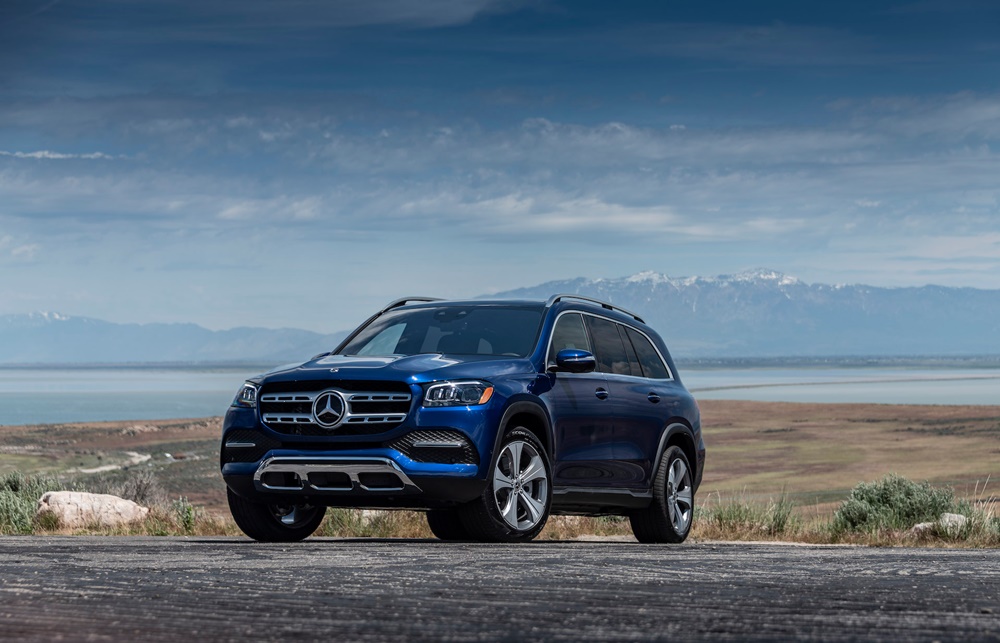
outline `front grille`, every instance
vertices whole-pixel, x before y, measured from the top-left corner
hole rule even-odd
[[[453,464],[479,464],[479,455],[477,450],[470,440],[463,434],[457,431],[441,430],[432,431],[415,431],[407,434],[387,444],[388,447],[396,450],[417,462]]]
[[[257,462],[268,452],[281,446],[278,441],[257,431],[245,430],[234,430],[227,433],[224,438],[223,449],[223,461],[227,463],[232,462]]]
[[[408,386],[401,382],[322,380],[318,381],[284,382],[264,385],[259,395],[260,416],[264,424],[275,431],[286,434],[309,436],[349,435],[369,435],[382,433],[396,427],[404,421],[410,409],[412,397]],[[337,390],[346,402],[346,411],[341,423],[332,428],[326,428],[318,424],[313,416],[313,404],[318,394],[328,390]]]

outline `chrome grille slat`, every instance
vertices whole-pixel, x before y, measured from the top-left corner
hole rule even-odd
[[[347,423],[355,424],[376,423],[382,423],[401,422],[406,418],[405,414],[400,414],[396,415],[348,415],[345,421]]]
[[[356,393],[345,396],[349,402],[409,402],[412,396],[409,394],[395,394],[373,393]]]
[[[312,416],[309,414],[276,413],[275,413],[264,414],[263,418],[265,422],[292,423],[313,423]]]
[[[260,397],[260,402],[307,402],[312,403],[319,391],[315,392],[303,393],[281,393],[264,395]]]

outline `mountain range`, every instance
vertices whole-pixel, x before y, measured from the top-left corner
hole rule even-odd
[[[215,331],[190,323],[119,324],[91,318],[70,316],[54,313],[31,313],[0,316],[0,363],[57,363],[61,364],[82,363],[194,362],[205,363],[251,362],[259,364],[280,363],[302,359],[333,349],[347,333],[322,334],[300,329],[272,329],[244,327]]]
[[[892,288],[856,285],[809,284],[772,270],[755,270],[732,275],[674,278],[652,271],[621,278],[564,280],[498,293],[489,297],[544,299],[557,292],[598,298],[634,311],[661,333],[674,354],[679,359],[752,357],[1000,355],[1000,291],[934,286]],[[297,329],[236,328],[214,332],[194,324],[123,324],[51,313],[0,316],[0,363],[248,362],[275,363],[299,360],[333,348],[347,332],[318,333]]]
[[[674,355],[681,357],[707,357],[965,355],[1000,355],[1000,291],[936,286],[888,288],[860,285],[808,284],[777,271],[761,269],[730,275],[676,278],[650,271],[616,279],[577,279],[548,282],[537,286],[499,293],[500,297],[539,298],[556,292],[593,296],[636,312],[661,333]]]

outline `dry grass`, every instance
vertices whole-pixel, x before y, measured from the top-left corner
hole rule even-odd
[[[892,471],[907,478],[954,486],[960,492],[998,472],[997,463],[1000,459],[1000,406],[935,406],[855,404],[806,404],[727,401],[702,401],[702,419],[709,456],[701,493],[731,497],[749,494],[762,501],[785,491],[790,499],[801,505],[841,501],[858,482],[876,479]]]
[[[696,539],[775,539],[830,542],[829,522],[855,485],[895,472],[907,478],[951,487],[982,515],[972,520],[961,542],[995,546],[996,504],[976,484],[1000,472],[1000,407],[851,404],[801,404],[709,400],[701,403],[708,460],[692,537]],[[149,494],[144,503],[155,507],[148,522],[122,533],[239,534],[226,509],[225,488],[218,474],[218,440],[221,418],[148,422],[113,422],[0,428],[0,474],[11,471],[60,478],[64,487],[112,492],[123,496]],[[410,512],[367,512],[332,510],[317,534],[332,536],[377,536],[430,537],[422,514]],[[620,536],[631,534],[627,520],[608,518],[553,517],[542,533],[542,539],[565,539],[591,535]],[[863,544],[957,544],[954,535],[933,533],[914,543],[901,530],[886,529],[863,534],[840,534],[840,541]],[[129,481],[137,471],[146,471],[158,481],[155,490],[137,482],[130,493]],[[149,462],[129,467],[128,451],[151,455]],[[112,465],[125,467],[96,475],[71,470]],[[173,504],[182,497],[196,512],[185,518]],[[88,533],[121,533],[95,529]]]

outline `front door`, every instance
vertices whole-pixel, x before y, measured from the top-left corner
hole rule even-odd
[[[553,486],[592,487],[611,486],[614,477],[613,428],[613,411],[606,378],[602,372],[584,373],[558,372],[550,375],[551,389],[545,394],[552,419],[554,431]],[[559,350],[570,348],[593,351],[581,315],[577,313],[567,313],[560,316],[554,328],[548,358],[552,366]]]

